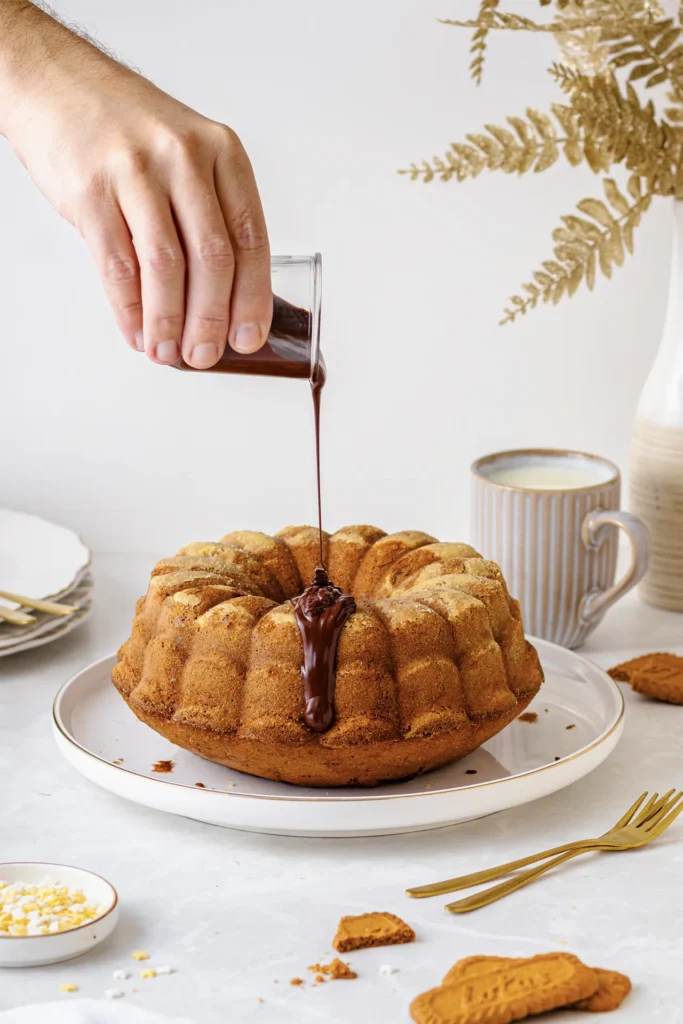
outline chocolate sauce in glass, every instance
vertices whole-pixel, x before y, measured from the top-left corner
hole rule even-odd
[[[356,609],[355,599],[330,583],[325,568],[316,569],[313,583],[300,595],[292,599],[304,650],[304,662],[302,669],[305,705],[304,718],[309,727],[317,732],[324,732],[330,727],[334,719],[334,702],[337,646],[342,629],[349,617]]]
[[[227,373],[310,379],[311,371],[310,339],[311,335],[311,315],[309,311],[291,304],[278,296],[273,297],[273,317],[267,341],[261,349],[252,354],[242,354],[227,346],[219,362],[207,370],[197,370],[180,359],[174,366],[178,369],[202,373]],[[321,365],[324,384],[324,369]]]

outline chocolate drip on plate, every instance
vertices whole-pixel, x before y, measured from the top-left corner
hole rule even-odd
[[[313,583],[300,595],[292,599],[297,623],[303,643],[304,659],[302,669],[305,703],[304,718],[309,727],[318,732],[325,732],[334,722],[334,698],[336,674],[336,655],[339,638],[344,625],[356,608],[355,598],[331,584],[324,568],[318,568],[315,572]]]

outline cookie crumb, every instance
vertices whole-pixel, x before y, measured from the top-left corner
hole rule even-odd
[[[473,775],[478,773],[477,770],[473,769],[467,769],[466,771],[465,769],[465,774]]]
[[[561,758],[559,756],[555,756],[554,759],[556,762],[560,760]]]
[[[290,985],[295,986],[300,986],[304,984],[303,979],[297,977],[293,977],[295,978],[290,979]]]
[[[536,723],[538,719],[538,714],[535,712],[525,712],[517,717],[519,721],[531,724]]]
[[[201,782],[195,782],[195,787],[200,788],[205,788],[205,784]]]
[[[566,726],[566,730],[570,730],[576,727],[577,726],[573,723]]]
[[[115,760],[112,763],[116,765],[119,765],[125,762],[123,758],[119,758]]]
[[[151,770],[156,773],[171,773],[174,768],[174,762],[171,758],[166,760],[159,760],[153,763]]]
[[[319,978],[324,982],[326,976],[333,980],[354,979],[359,976],[351,969],[349,964],[342,961],[338,958],[336,958],[328,964],[317,964],[311,965],[308,969],[316,974],[316,982]]]

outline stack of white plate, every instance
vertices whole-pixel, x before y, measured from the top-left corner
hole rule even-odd
[[[93,580],[90,569],[91,553],[77,535],[68,529],[26,513],[0,508],[0,590],[40,600],[53,600],[76,607],[77,611],[68,616],[49,614],[25,608],[20,609],[35,617],[36,621],[24,626],[13,625],[0,619],[0,658],[46,644],[67,634],[83,623],[91,612],[91,595]],[[0,598],[0,606],[17,610],[20,606]]]

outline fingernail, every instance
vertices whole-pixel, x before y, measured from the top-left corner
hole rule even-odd
[[[257,324],[253,323],[241,324],[237,329],[233,346],[239,353],[248,354],[257,351],[261,346],[261,331]]]
[[[144,351],[144,342],[143,333],[140,329],[135,335],[134,338],[136,349],[139,351]]]
[[[193,350],[189,359],[190,364],[197,368],[207,368],[213,365],[218,361],[219,355],[218,349],[214,344],[208,343],[203,343],[196,346]]]
[[[178,345],[173,341],[163,341],[156,346],[155,356],[158,361],[165,363],[174,363],[179,357]]]

